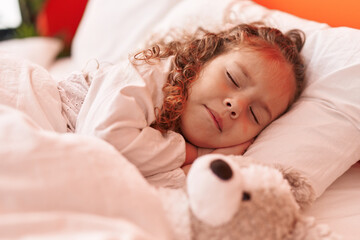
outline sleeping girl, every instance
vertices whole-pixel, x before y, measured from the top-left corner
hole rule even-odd
[[[180,39],[169,41],[159,41],[147,49],[136,54],[130,60],[112,65],[100,65],[97,70],[89,73],[75,74],[58,84],[62,105],[62,114],[67,120],[68,129],[78,134],[94,135],[108,142],[137,167],[144,176],[150,176],[175,169],[182,166],[189,166],[202,153],[243,154],[256,137],[266,126],[284,113],[301,93],[304,76],[304,64],[299,53],[304,43],[304,37],[301,31],[293,30],[283,34],[279,30],[255,24],[251,25],[241,24],[230,29],[216,33],[200,29],[191,35],[185,35]]]

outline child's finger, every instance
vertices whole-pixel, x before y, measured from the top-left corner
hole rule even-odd
[[[186,175],[187,175],[192,165],[193,164],[189,164],[181,167],[185,174]]]

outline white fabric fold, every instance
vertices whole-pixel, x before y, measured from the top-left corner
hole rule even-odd
[[[161,107],[162,101],[162,93],[161,89],[166,80],[172,59],[167,59],[155,65],[142,64],[134,65],[127,61],[103,68],[100,68],[94,75],[90,88],[78,117],[76,133],[96,136],[101,138],[112,144],[117,149],[131,162],[136,165],[144,176],[151,176],[158,173],[168,172],[181,166],[185,159],[185,140],[180,134],[173,132],[162,134],[149,126],[155,119],[154,107]]]

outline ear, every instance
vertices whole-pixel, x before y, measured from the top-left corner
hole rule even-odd
[[[308,179],[300,173],[298,171],[288,168],[287,169],[282,167],[283,166],[275,166],[283,175],[284,179],[286,179],[291,187],[291,190],[295,198],[301,209],[305,209],[313,203],[315,199],[315,193]]]
[[[327,225],[321,224],[316,224],[316,223],[313,217],[311,217],[299,216],[299,218],[295,225],[295,227],[291,233],[291,234],[285,237],[284,240],[305,240],[309,239],[314,240],[338,240],[343,239],[338,235],[333,233]]]

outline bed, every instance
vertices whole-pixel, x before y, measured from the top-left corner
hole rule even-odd
[[[292,167],[304,173],[313,185],[317,198],[312,207],[306,210],[306,214],[327,225],[346,240],[357,240],[360,235],[360,47],[360,30],[348,27],[332,27],[325,23],[308,20],[277,10],[272,10],[252,1],[242,0],[207,1],[203,0],[156,0],[152,1],[138,0],[129,2],[113,0],[106,1],[90,0],[71,45],[71,57],[55,59],[63,44],[55,38],[41,37],[0,42],[0,52],[24,57],[43,67],[37,74],[48,77],[44,69],[48,70],[53,78],[60,80],[74,71],[88,67],[94,59],[104,62],[117,62],[143,46],[146,41],[170,33],[176,35],[178,29],[184,27],[193,32],[199,25],[214,30],[238,23],[261,21],[284,31],[294,28],[303,30],[307,37],[303,52],[307,70],[306,87],[301,97],[284,116],[274,122],[262,133],[244,155],[262,162]],[[0,213],[0,238],[9,239],[156,239],[170,239],[167,224],[156,196],[136,169],[110,146],[94,138],[39,130],[32,122],[32,117],[0,104],[1,142],[7,143],[0,146],[0,194],[1,198]],[[164,176],[156,176],[150,180],[159,185],[177,186],[185,176],[175,170]],[[39,104],[33,108],[39,109],[52,106]],[[50,102],[51,96],[40,96]],[[114,173],[121,170],[121,177]],[[40,121],[42,116],[34,114]],[[146,205],[141,199],[147,199]],[[54,148],[50,153],[45,151]],[[128,183],[124,186],[121,181]]]

